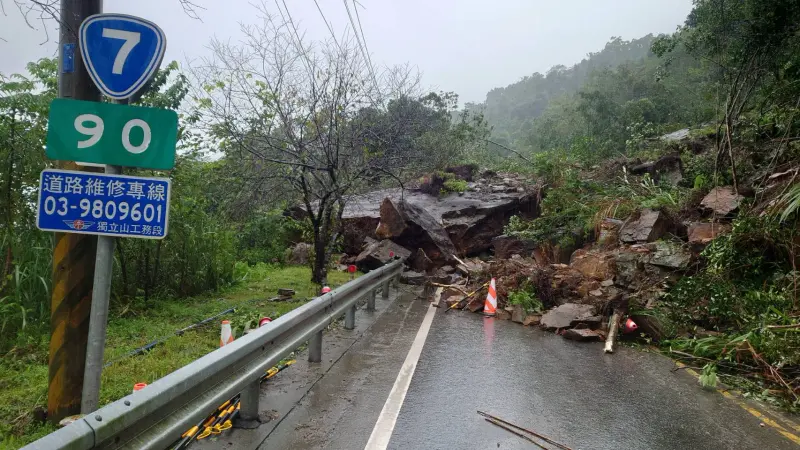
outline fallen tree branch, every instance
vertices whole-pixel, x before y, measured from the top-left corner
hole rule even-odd
[[[541,449],[550,450],[534,441],[533,439],[519,432],[514,430],[498,421],[484,416],[484,420],[513,434],[528,441],[534,445]]]
[[[784,325],[769,325],[765,328],[772,329],[787,329],[800,328],[800,323],[796,323],[798,324]]]
[[[487,421],[494,423],[494,421],[501,423],[525,432],[530,434],[542,440],[563,450],[572,450],[572,449],[548,437],[533,431],[512,423],[504,420],[500,418],[487,413],[481,411],[477,411],[479,415],[483,416]],[[537,445],[533,440],[527,439]]]

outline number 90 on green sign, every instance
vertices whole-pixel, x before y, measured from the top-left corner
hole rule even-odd
[[[162,109],[66,99],[56,99],[51,103],[46,148],[46,155],[51,159],[94,163],[163,170],[168,170],[174,167],[178,120],[178,116],[174,111]]]

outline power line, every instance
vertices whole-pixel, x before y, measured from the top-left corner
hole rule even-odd
[[[361,23],[357,5],[355,0],[353,0],[354,8],[360,31],[364,47],[366,51],[366,57],[371,69],[373,66],[371,59],[370,52],[369,52],[366,40]],[[373,72],[373,78],[374,76],[374,70]]]
[[[303,55],[303,59],[306,64],[309,74],[312,85],[316,90],[316,85],[314,71],[311,65],[310,59],[297,30],[290,12],[286,4],[285,0],[281,0],[283,4],[287,14],[289,22],[291,26],[295,36],[297,39],[297,43]],[[277,2],[277,0],[274,0],[277,7],[284,21],[287,19],[283,16],[283,12]]]
[[[314,0],[314,2],[321,16],[333,38],[335,43],[337,47],[341,49],[341,46],[340,46],[333,30],[327,19],[324,14],[319,5],[318,0]]]
[[[362,44],[355,26],[355,22],[352,16],[347,0],[343,0],[344,5],[346,9],[349,19],[354,31],[354,35],[361,51],[364,56],[367,60],[369,70],[377,89],[379,85],[370,61],[369,57]]]

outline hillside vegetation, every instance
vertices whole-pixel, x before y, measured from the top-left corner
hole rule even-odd
[[[800,410],[800,305],[797,268],[799,244],[800,168],[800,3],[789,0],[697,0],[685,23],[676,33],[630,41],[612,40],[604,49],[571,68],[556,67],[545,75],[537,74],[489,93],[485,105],[469,105],[473,110],[482,108],[492,129],[492,139],[513,151],[489,145],[475,161],[530,174],[547,187],[540,217],[530,221],[513,218],[505,232],[547,247],[574,248],[596,239],[607,219],[634,220],[643,208],[658,210],[678,225],[665,240],[685,241],[687,223],[713,222],[726,230],[703,248],[694,248],[694,263],[682,272],[683,277],[665,279],[655,298],[639,291],[627,298],[631,312],[655,318],[660,328],[657,338],[666,350],[703,369],[705,384],[715,385],[719,376],[752,394]],[[743,200],[731,215],[710,214],[699,203],[714,187],[728,187]],[[660,139],[663,134],[686,128],[674,138]],[[660,169],[669,161],[671,176]]]

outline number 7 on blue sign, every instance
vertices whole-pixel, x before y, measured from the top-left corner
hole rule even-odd
[[[91,78],[104,95],[114,99],[125,99],[131,97],[148,82],[160,65],[166,46],[166,39],[162,30],[155,24],[142,18],[121,14],[99,14],[88,17],[81,25],[79,33],[79,43],[82,56]]]

